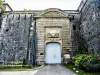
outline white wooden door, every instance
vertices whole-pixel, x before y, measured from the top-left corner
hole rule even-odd
[[[45,63],[50,64],[60,64],[61,62],[61,45],[58,43],[48,43],[46,46],[46,52],[45,59]]]

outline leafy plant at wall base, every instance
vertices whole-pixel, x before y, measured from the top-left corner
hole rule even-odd
[[[87,55],[83,54],[79,54],[79,55],[72,57],[72,60],[77,68],[79,67],[79,64],[82,59]]]
[[[96,54],[87,54],[89,55],[85,54],[80,54],[78,55],[77,55],[73,57],[72,58],[72,62],[74,62],[75,67],[78,69],[82,69],[89,72],[99,72],[100,70],[100,55]]]
[[[93,54],[95,55],[91,54],[90,55],[86,55],[86,57],[81,60],[80,59],[79,68],[80,68],[90,72],[98,72],[100,69],[100,55]]]

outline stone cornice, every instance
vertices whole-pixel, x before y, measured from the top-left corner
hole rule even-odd
[[[51,8],[44,10],[44,11],[36,16],[37,17],[68,17],[68,14],[65,14],[62,10],[55,8]]]

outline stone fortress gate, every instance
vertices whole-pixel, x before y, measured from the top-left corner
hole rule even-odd
[[[0,13],[0,64],[8,65],[11,64],[18,64],[16,65],[22,64],[22,61],[24,61],[31,65],[44,64],[59,64],[68,62],[65,59],[66,55],[68,57],[73,56],[79,52],[80,53],[99,53],[100,55],[100,0],[82,0],[77,10],[61,10],[57,8],[50,8],[45,10],[41,10],[21,11],[13,11],[9,5],[8,4],[4,4],[4,6],[6,6],[5,10],[6,12],[4,14]]]
[[[46,10],[38,16],[36,16],[36,24],[37,40],[37,47],[36,56],[36,60],[38,63],[39,64],[43,63],[50,64],[54,64],[61,63],[63,62],[62,58],[63,59],[64,54],[68,53],[69,50],[71,50],[72,43],[71,40],[71,27],[72,29],[69,19],[69,15],[65,13],[59,9],[53,8],[51,8]]]

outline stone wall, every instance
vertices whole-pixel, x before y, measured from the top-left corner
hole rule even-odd
[[[79,13],[75,14],[69,14],[73,16],[74,17],[70,19],[70,23],[72,24],[72,39],[71,37],[72,41],[72,50],[74,53],[73,52],[72,56],[75,55],[75,52],[78,51],[79,43],[79,34],[80,36],[79,29],[79,21],[80,17]]]
[[[62,58],[64,54],[68,53],[69,50],[71,50],[71,27],[68,19],[66,18],[39,18],[35,21],[37,21],[36,24],[37,28],[36,26],[37,34],[37,38],[38,36],[37,43],[37,49],[38,47],[37,52],[37,60],[38,64],[42,64],[45,63],[45,47],[47,42],[59,42],[62,46]],[[46,28],[45,28],[46,26],[49,30],[51,27],[52,30],[57,29],[55,30],[59,29],[57,30],[61,29],[61,39],[56,40],[56,39],[52,41],[51,39],[46,39],[45,37],[46,33],[45,35],[46,31],[45,33]],[[40,54],[43,53],[43,55]]]
[[[33,21],[32,18],[31,14],[26,14],[28,15],[24,14],[8,14],[10,13],[7,14],[2,16],[3,19],[0,31],[0,62],[4,64],[8,64],[12,62],[12,61],[15,62],[22,62],[24,58],[25,60],[27,56],[27,60],[28,59],[30,55],[30,53],[28,57],[27,55],[27,51],[28,53],[30,52],[26,50],[32,50],[30,49],[31,47],[29,44],[30,40],[29,42],[29,36],[31,40],[31,37],[33,37],[33,33],[32,32],[33,32],[32,27],[31,25]],[[30,25],[31,27],[31,28],[30,30]],[[32,31],[30,32],[31,29]],[[31,41],[33,41],[32,39]]]
[[[81,4],[78,10],[79,10],[81,16],[80,19],[80,29],[81,33],[86,41],[88,48],[89,52],[95,52],[100,53],[100,0],[84,0],[86,1],[82,0]],[[80,9],[80,8],[82,5],[83,7]]]
[[[36,64],[37,61],[37,64],[44,64],[45,62],[45,49],[46,43],[51,42],[58,42],[61,44],[62,50],[62,59],[64,55],[69,53],[69,51],[75,51],[79,50],[82,54],[82,50],[83,52],[88,48],[89,53],[90,52],[95,52],[100,53],[100,24],[100,0],[82,0],[82,1],[77,11],[75,10],[70,11],[66,10],[62,10],[54,8],[51,8],[43,11],[41,10],[33,11],[29,11],[26,15],[24,11],[16,11],[9,13],[9,12],[5,15],[0,16],[2,17],[1,20],[3,19],[2,23],[0,26],[0,62],[4,64],[8,64],[9,62],[16,61],[22,62],[24,60],[22,59],[27,59],[29,65],[30,64]],[[52,40],[50,37],[48,40],[47,35],[47,33],[54,30],[57,30],[60,35],[60,37]],[[34,14],[34,18],[33,16]],[[71,16],[71,20],[70,18]]]

